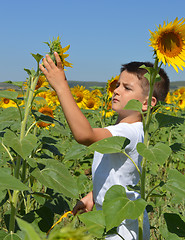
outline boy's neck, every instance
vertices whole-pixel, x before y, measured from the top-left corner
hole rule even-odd
[[[118,116],[118,118],[116,122],[116,124],[121,123],[129,123],[129,124],[137,122],[142,122],[142,117],[139,113],[139,115],[137,114],[133,116],[126,116],[124,117]]]

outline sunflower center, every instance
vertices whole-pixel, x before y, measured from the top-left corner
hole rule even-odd
[[[5,103],[3,104],[8,104],[10,100],[6,98],[4,98],[3,102]]]
[[[79,94],[76,94],[77,99],[76,100],[78,103],[82,101],[83,100],[83,96],[82,93],[77,93]]]
[[[183,43],[181,38],[179,34],[174,32],[175,31],[170,31],[172,32],[166,32],[159,38],[158,45],[161,52],[168,57],[174,57],[178,56],[178,54],[182,51],[182,47]]]
[[[91,99],[87,102],[86,106],[91,109],[92,108],[94,107],[95,103],[96,102],[92,99]]]

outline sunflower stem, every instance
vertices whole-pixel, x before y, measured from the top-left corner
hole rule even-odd
[[[158,66],[158,58],[156,57],[152,73],[150,74],[149,87],[149,94],[147,106],[146,120],[144,122],[143,120],[144,128],[144,143],[148,148],[150,140],[149,139],[149,128],[151,120],[151,105],[154,87],[155,81],[160,68]],[[145,200],[147,200],[147,198],[145,199],[145,194],[146,176],[146,169],[147,159],[145,158],[143,158],[142,162],[141,185],[141,191],[140,189],[141,198]],[[139,225],[139,240],[143,240],[143,227],[144,211],[138,219]]]
[[[26,102],[25,106],[24,117],[21,123],[20,140],[21,142],[25,136],[27,122],[29,114],[31,107],[34,92],[39,76],[39,71],[37,71],[37,73],[36,77],[31,77],[31,88],[27,89],[26,98]],[[11,204],[11,209],[9,227],[9,232],[14,232],[15,224],[15,219],[18,207],[18,199],[19,191],[15,190],[14,190],[12,194],[12,198],[10,202]],[[16,162],[14,170],[14,176],[17,178],[19,178],[20,173],[21,161],[21,157],[19,156],[17,156]],[[22,172],[21,181],[24,182],[26,175],[26,163],[24,159],[22,166]]]

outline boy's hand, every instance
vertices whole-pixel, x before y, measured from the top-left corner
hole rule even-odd
[[[65,81],[66,80],[64,71],[63,69],[61,60],[58,54],[58,53],[55,52],[54,54],[56,61],[56,66],[55,64],[51,58],[47,53],[46,58],[43,59],[43,66],[41,63],[39,66],[41,70],[46,77],[49,83],[53,89],[57,92],[62,86],[63,81]]]
[[[78,212],[82,213],[90,211],[92,211],[94,205],[93,196],[92,192],[89,193],[83,198],[79,201],[77,203],[73,209],[73,213],[75,216]]]

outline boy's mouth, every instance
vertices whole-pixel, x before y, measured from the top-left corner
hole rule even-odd
[[[113,102],[117,102],[120,101],[116,98],[113,98],[112,101]]]

